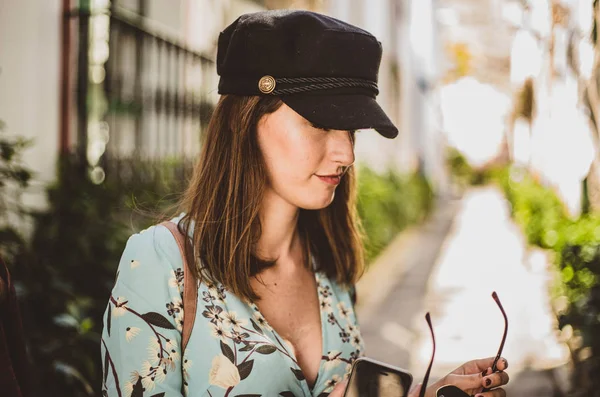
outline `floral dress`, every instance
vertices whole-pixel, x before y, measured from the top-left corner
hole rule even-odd
[[[163,226],[156,225],[130,237],[120,260],[115,282],[105,311],[101,347],[103,378],[102,388],[104,396],[144,397],[197,396],[221,397],[278,396],[327,396],[336,384],[348,376],[353,360],[362,355],[364,347],[352,304],[351,291],[342,287],[320,272],[315,272],[320,304],[323,353],[316,381],[310,388],[290,348],[264,318],[256,305],[236,297],[221,285],[200,283],[196,318],[190,339],[182,358],[180,346],[183,317],[183,263],[176,241],[169,230]],[[177,223],[180,217],[171,220]]]

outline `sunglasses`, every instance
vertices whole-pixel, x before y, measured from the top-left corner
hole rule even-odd
[[[427,322],[430,330],[433,344],[433,350],[431,358],[421,386],[419,397],[424,397],[435,355],[436,344],[435,341],[435,337],[429,311],[425,316]],[[492,373],[496,372],[498,360],[500,359],[507,335],[508,327],[508,320],[505,312],[496,292],[494,291],[491,295],[500,309],[504,318],[505,325],[502,339],[496,356],[493,362],[492,369]],[[457,387],[452,385],[446,385],[438,389],[436,393],[436,397],[470,397],[469,395]],[[491,389],[483,388],[482,393],[490,390]]]

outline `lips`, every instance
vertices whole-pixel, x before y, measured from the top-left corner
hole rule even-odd
[[[337,174],[339,175],[335,175],[323,176],[317,175],[318,178],[327,183],[331,185],[337,185],[340,183],[341,179],[341,174]]]

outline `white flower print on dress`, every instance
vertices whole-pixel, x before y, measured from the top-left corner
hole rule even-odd
[[[208,324],[211,328],[211,332],[212,336],[221,340],[222,342],[226,343],[229,335],[228,334],[225,330],[222,323],[215,324],[211,323]]]
[[[112,310],[112,316],[115,317],[120,317],[127,313],[126,305],[127,301],[125,297],[117,297],[115,306]]]
[[[325,362],[323,366],[326,371],[329,371],[335,368],[343,362],[339,359],[342,353],[339,351],[329,351],[326,357],[324,357]]]
[[[237,313],[233,311],[229,311],[231,312],[225,312],[224,316],[225,320],[225,326],[230,327],[234,330],[238,332],[239,332],[243,331],[241,327],[245,327],[248,323],[247,320],[243,319],[237,317]]]
[[[207,308],[202,313],[205,318],[209,319],[212,324],[218,324],[224,321],[223,310],[220,306],[212,305],[208,306],[204,306]]]
[[[228,358],[221,354],[219,354],[213,359],[211,368],[209,374],[209,383],[216,386],[226,389],[236,386],[241,381],[238,369]]]
[[[155,387],[155,373],[154,375],[155,367],[149,362],[147,361],[143,363],[142,368],[142,373],[147,375],[142,376],[142,384],[144,388],[148,391],[152,391]]]
[[[141,377],[140,373],[137,371],[132,371],[130,375],[130,382],[132,385],[132,389],[134,384],[135,385]]]
[[[330,379],[326,381],[326,385],[327,387],[325,391],[327,392],[331,392],[336,385],[340,382],[342,381],[342,379],[338,374],[334,374]]]
[[[257,325],[264,330],[271,331],[272,329],[264,317],[260,312],[256,311],[255,311],[253,315],[253,318]]]
[[[166,378],[167,371],[165,368],[161,367],[160,367],[156,370],[155,379],[155,383],[162,383]]]
[[[133,392],[133,383],[129,381],[127,381],[124,385],[122,390],[124,395],[128,397],[130,397]]]
[[[346,380],[349,376],[351,372],[352,368],[352,364],[347,364],[346,367],[344,377],[343,379]]]
[[[158,364],[160,357],[161,348],[158,340],[156,337],[152,336],[150,339],[147,349],[149,361],[153,364]]]
[[[142,379],[142,385],[145,390],[146,391],[150,391],[154,390],[155,386],[155,382],[154,377],[147,376],[143,378]]]
[[[178,288],[183,287],[184,274],[182,269],[180,268],[179,268],[175,270],[171,270],[171,277],[169,280],[169,286],[173,287],[174,288]]]
[[[178,351],[173,348],[169,352],[169,357],[175,362],[179,360],[180,359],[180,355]]]
[[[136,327],[127,327],[125,337],[127,341],[128,342],[132,342],[130,341],[141,332],[140,328]]]
[[[185,358],[183,362],[183,370],[187,372],[192,366],[193,365],[193,361],[189,359]]]
[[[333,313],[333,309],[331,305],[332,301],[332,300],[331,296],[327,297],[320,296],[319,299],[320,306],[322,311],[329,314]]]
[[[164,367],[165,370],[171,371],[175,370],[175,363],[172,358],[164,357],[163,357],[160,362]]]
[[[342,361],[336,358],[336,359],[325,361],[325,364],[324,362],[323,366],[326,371],[330,371],[342,364]]]
[[[174,318],[183,310],[183,303],[180,297],[173,297],[170,302],[166,304],[167,312],[168,315]]]
[[[183,326],[184,318],[183,311],[180,311],[180,313],[178,313],[175,319],[175,322],[177,330],[181,332],[183,330]]]
[[[345,302],[339,302],[337,305],[338,313],[341,318],[345,320],[347,320],[349,319],[350,309],[343,303]]]
[[[335,350],[333,351],[329,351],[327,354],[327,360],[329,360],[329,361],[337,359],[341,354],[341,352],[339,351],[335,351]]]
[[[353,347],[357,349],[360,349],[363,342],[362,337],[359,331],[355,328],[352,332],[348,333],[350,334],[350,341]]]

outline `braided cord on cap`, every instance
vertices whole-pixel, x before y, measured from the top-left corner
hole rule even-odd
[[[287,88],[276,88],[270,93],[273,95],[287,95],[312,91],[319,90],[331,89],[349,87],[358,87],[370,89],[378,93],[378,87],[376,83],[372,81],[357,78],[335,77],[300,77],[298,78],[275,78],[276,83],[287,84],[301,84],[300,86]]]

